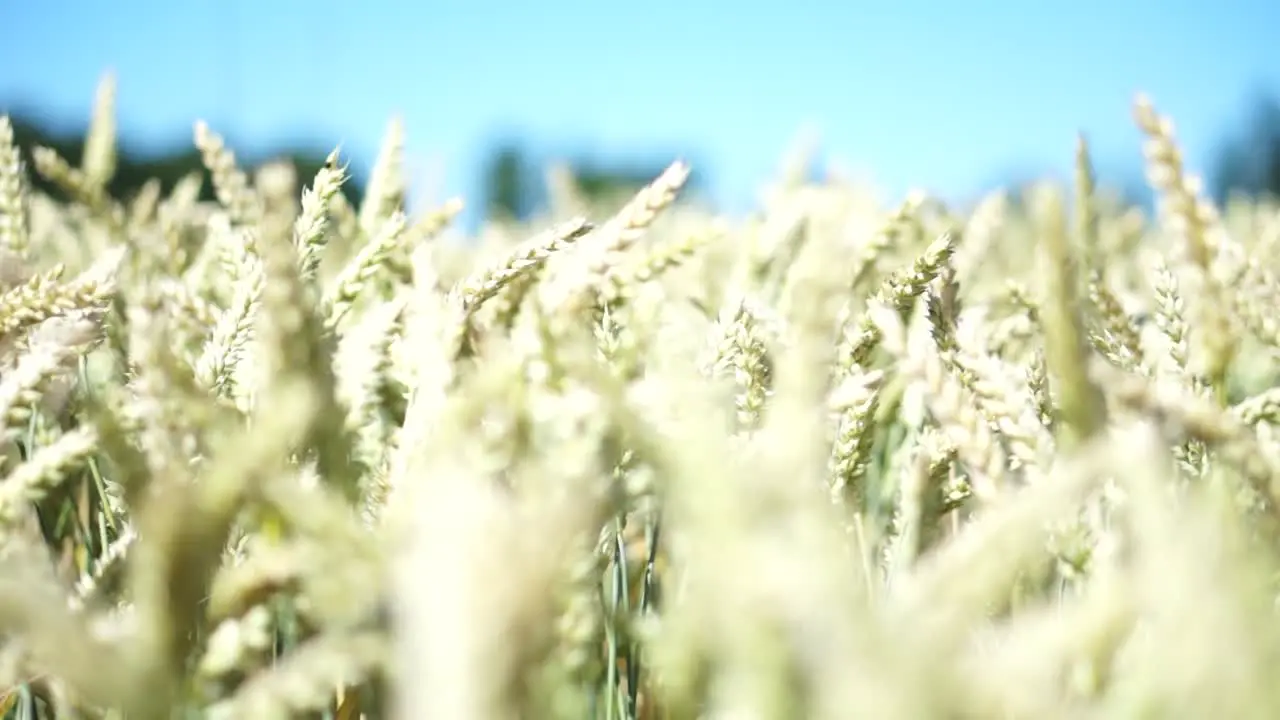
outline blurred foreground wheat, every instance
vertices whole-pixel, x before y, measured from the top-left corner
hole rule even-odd
[[[1134,108],[1160,210],[1152,222],[1095,190],[1085,141],[1079,141],[1075,184],[993,195],[963,214],[918,194],[887,210],[849,183],[806,184],[784,172],[756,217],[730,224],[676,202],[689,169],[677,162],[621,208],[590,208],[562,175],[551,176],[557,200],[537,232],[490,224],[470,248],[445,233],[459,202],[415,218],[405,215],[400,123],[393,123],[360,207],[343,200],[344,166],[336,153],[300,194],[290,168],[271,164],[249,177],[213,130],[199,123],[194,135],[219,201],[199,203],[200,176],[123,201],[105,191],[114,169],[113,85],[105,83],[79,168],[45,148],[28,149],[31,168],[61,188],[66,201],[34,193],[7,120],[0,120],[0,672],[3,717],[446,718],[1234,718],[1280,718],[1280,626],[1274,618],[1280,553],[1280,393],[1277,389],[1280,207],[1260,202],[1213,208],[1183,166],[1171,123],[1140,98]]]

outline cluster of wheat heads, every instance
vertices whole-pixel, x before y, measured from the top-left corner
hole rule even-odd
[[[31,149],[32,169],[60,187],[65,201],[32,192],[8,120],[0,120],[0,634],[3,717],[450,718],[1278,718],[1276,594],[1280,395],[1274,388],[1280,282],[1270,258],[1280,245],[1280,207],[1259,202],[1215,209],[1184,170],[1171,124],[1142,99],[1134,107],[1160,209],[1152,222],[1096,191],[1082,140],[1072,194],[1050,184],[991,197],[963,215],[919,194],[888,210],[848,182],[806,183],[784,172],[755,217],[729,224],[675,202],[689,169],[677,162],[621,208],[590,208],[556,175],[549,229],[512,244],[513,227],[493,225],[469,248],[444,233],[459,204],[407,218],[399,123],[393,123],[358,209],[339,192],[347,174],[336,154],[300,194],[287,166],[266,166],[250,179],[216,133],[199,124],[194,135],[219,201],[198,203],[199,175],[165,193],[152,184],[126,203],[106,192],[114,169],[113,85],[104,83],[79,168],[47,149]]]

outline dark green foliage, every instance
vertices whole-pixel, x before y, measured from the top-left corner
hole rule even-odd
[[[200,172],[205,178],[201,191],[201,200],[214,200],[213,189],[197,150],[189,142],[178,145],[184,149],[157,155],[147,155],[130,151],[127,145],[120,148],[117,169],[109,186],[112,197],[127,199],[137,193],[152,177],[160,182],[163,191],[167,194],[179,180],[193,172]],[[49,146],[69,162],[78,166],[83,156],[85,131],[81,128],[66,132],[55,132],[38,122],[19,114],[11,116],[16,143],[22,150],[26,161],[30,164],[30,151],[37,146]],[[245,158],[244,167],[249,168],[271,159],[286,159],[296,168],[299,179],[312,178],[324,164],[327,152],[296,149],[281,149],[256,157]],[[363,182],[356,177],[344,184],[342,192],[352,204],[357,204],[364,191]],[[37,190],[62,198],[57,188],[32,171],[28,177]]]
[[[1219,150],[1213,187],[1215,200],[1221,204],[1231,195],[1239,194],[1254,197],[1266,195],[1280,196],[1280,101],[1268,94],[1259,94],[1253,101],[1246,121],[1242,123],[1242,129],[1231,137]]]

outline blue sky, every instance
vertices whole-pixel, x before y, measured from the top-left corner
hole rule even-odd
[[[479,162],[492,139],[512,129],[538,147],[555,151],[587,149],[607,159],[688,157],[705,165],[713,195],[731,209],[748,206],[794,135],[806,125],[820,131],[827,152],[895,194],[919,186],[959,199],[1020,173],[1065,170],[1077,128],[1090,134],[1102,170],[1138,168],[1141,141],[1129,118],[1133,92],[1144,89],[1175,120],[1191,165],[1206,169],[1216,142],[1240,119],[1252,89],[1280,90],[1280,55],[1274,43],[1280,3],[1155,0],[1048,2],[924,2],[653,0],[636,3],[566,0],[514,1],[138,0],[128,2],[0,0],[0,106],[32,106],[61,124],[74,125],[87,116],[98,76],[109,67],[118,73],[120,122],[126,143],[150,149],[189,141],[192,122],[202,117],[248,155],[282,142],[330,147],[340,142],[360,168],[371,160],[390,114],[403,113],[419,194],[475,196]]]

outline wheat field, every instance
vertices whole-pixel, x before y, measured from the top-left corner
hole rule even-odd
[[[1275,619],[1280,554],[1280,265],[1280,205],[1258,199],[1214,207],[1182,160],[1172,122],[1139,96],[1132,107],[1158,208],[1151,218],[1096,189],[1086,140],[1077,140],[1075,181],[997,193],[962,211],[918,192],[888,204],[849,180],[805,181],[789,160],[750,218],[716,218],[680,198],[691,168],[679,160],[621,207],[594,207],[552,172],[552,207],[529,227],[493,222],[472,239],[451,230],[462,200],[413,217],[406,214],[402,126],[393,120],[358,208],[340,194],[348,170],[337,150],[315,178],[298,178],[286,164],[245,170],[215,130],[197,121],[193,137],[209,173],[123,199],[106,192],[115,164],[114,80],[104,79],[79,167],[46,148],[16,148],[8,119],[0,119],[0,706],[4,718],[737,719],[1280,718],[1280,626]],[[62,189],[56,200],[30,188],[34,172]],[[199,202],[201,183],[211,181],[218,202]]]

